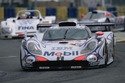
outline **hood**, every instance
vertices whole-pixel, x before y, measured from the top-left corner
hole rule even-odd
[[[59,58],[63,57],[63,60],[72,60],[78,56],[80,56],[80,51],[81,51],[83,47],[82,48],[83,44],[87,41],[85,40],[75,40],[71,41],[46,41],[42,42],[42,56],[43,56],[49,60],[53,60],[51,61],[57,60],[57,57],[61,57]]]

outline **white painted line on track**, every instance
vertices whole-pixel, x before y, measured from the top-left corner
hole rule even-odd
[[[0,59],[4,59],[11,58],[16,58],[18,56],[9,56],[7,57],[0,57]]]

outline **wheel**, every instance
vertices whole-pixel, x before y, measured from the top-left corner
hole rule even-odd
[[[123,29],[124,27],[123,31],[125,31],[125,19],[124,17],[124,20]]]
[[[24,66],[23,67],[22,59],[22,55],[20,50],[20,63],[22,70],[25,70],[23,71],[28,70],[28,68]]]
[[[115,54],[115,43],[114,34],[113,36],[113,53],[112,56],[114,60]]]
[[[104,67],[106,67],[108,62],[108,55],[107,44],[105,44],[104,52],[105,60]]]
[[[24,66],[23,64],[21,51],[20,49],[20,65],[23,71],[31,71],[35,69],[36,68]]]

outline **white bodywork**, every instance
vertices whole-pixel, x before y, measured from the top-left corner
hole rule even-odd
[[[72,29],[76,29],[84,30],[84,28],[87,32],[86,35],[88,36],[87,38],[78,40],[74,39],[68,40],[70,39],[50,40],[52,41],[46,40],[44,40],[44,34],[47,32],[40,34],[42,33],[38,33],[34,35],[35,36],[31,38],[27,37],[22,41],[21,50],[21,65],[23,69],[26,69],[34,67],[34,66],[40,68],[38,69],[50,68],[50,65],[44,65],[47,64],[55,62],[60,64],[55,67],[61,66],[61,64],[68,62],[67,64],[71,66],[70,68],[82,68],[82,66],[84,67],[81,63],[87,62],[85,65],[92,67],[102,65],[109,64],[112,62],[113,62],[114,42],[114,36],[113,32],[101,32],[102,33],[101,36],[99,31],[99,35],[91,36],[91,32],[88,27],[79,24],[75,26],[65,26],[51,27],[50,30],[55,30],[59,29],[59,31],[62,27],[62,29],[66,28],[67,30]],[[43,65],[39,65],[36,63],[39,63]],[[30,46],[32,47],[33,46],[32,50],[30,47]],[[94,48],[93,46],[93,41],[94,43]],[[71,64],[75,62],[76,64]],[[88,50],[91,49],[92,47],[92,50]],[[73,62],[70,64],[68,63]],[[108,58],[108,60],[105,59]],[[89,49],[88,47],[89,44]],[[34,49],[36,50],[35,52]],[[105,49],[105,54],[104,52]],[[60,34],[62,34],[61,32]],[[90,45],[91,43],[92,45]],[[33,47],[35,46],[35,48]],[[80,63],[78,64],[76,63]],[[66,66],[65,64],[64,66]],[[68,27],[70,28],[67,28]]]
[[[111,13],[107,11],[99,10],[95,10],[91,12],[90,12],[86,15],[84,17],[80,22],[81,23],[86,24],[90,23],[88,24],[99,23],[115,23],[115,25],[119,25],[118,26],[122,24],[122,27],[125,22],[125,18],[120,16],[118,17],[115,16]],[[101,27],[101,28],[97,26],[96,27],[92,27],[92,29],[90,26],[91,30],[92,31],[105,30],[106,30],[104,27]],[[108,28],[110,29],[107,29],[107,31],[111,31],[112,29],[113,28]]]
[[[55,19],[47,18],[49,19],[44,19],[41,15],[40,11],[38,10],[22,10],[18,12],[16,17],[14,18],[9,18],[6,20],[1,22],[1,36],[4,37],[10,38],[15,37],[23,37],[26,31],[27,33],[27,35],[31,35],[35,33],[36,33],[37,29],[37,25],[40,23],[43,23],[45,21],[48,23],[53,23],[51,22]],[[29,13],[28,14],[30,13],[30,17],[26,16],[25,15],[25,14]]]

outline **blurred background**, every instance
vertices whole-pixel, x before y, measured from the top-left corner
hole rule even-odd
[[[89,11],[92,11],[94,9],[106,10],[112,12],[114,15],[119,16],[125,15],[125,0],[0,0],[0,20],[3,20],[10,17],[15,17],[17,12],[22,9],[36,9],[40,10],[41,14],[44,16],[49,16],[53,15],[57,16],[57,20],[66,20],[68,18],[77,18],[79,19]]]

